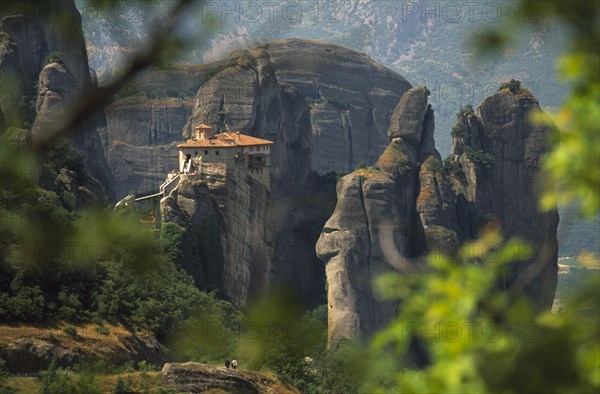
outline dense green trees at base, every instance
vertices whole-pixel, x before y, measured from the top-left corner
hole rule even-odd
[[[64,321],[76,323],[109,321],[123,323],[131,327],[149,329],[163,341],[176,325],[206,309],[218,314],[221,308],[231,307],[195,287],[192,278],[168,259],[177,260],[171,250],[168,257],[163,255],[158,239],[137,221],[134,214],[126,211],[116,212],[107,208],[78,210],[76,204],[66,203],[67,189],[60,189],[53,181],[63,169],[73,172],[74,183],[89,178],[81,154],[64,141],[46,152],[39,162],[23,148],[10,143],[4,133],[0,146],[3,176],[0,185],[0,323]],[[47,180],[46,186],[55,192],[36,186],[38,179]]]

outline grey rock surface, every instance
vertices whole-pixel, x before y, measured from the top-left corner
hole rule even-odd
[[[328,321],[329,345],[334,346],[342,339],[360,338],[383,327],[396,312],[396,304],[380,301],[373,292],[372,282],[378,275],[406,265],[409,259],[421,253],[423,248],[417,214],[414,203],[417,191],[415,163],[411,161],[406,144],[399,139],[391,143],[374,167],[356,171],[342,178],[337,185],[338,201],[334,212],[326,224],[316,245],[317,255],[325,262],[328,285]]]
[[[275,393],[288,394],[297,394],[298,391],[266,375],[255,372],[236,370],[204,364],[190,362],[185,364],[175,363],[169,363],[165,364],[162,370],[162,377],[163,381],[166,385],[175,389],[179,392],[195,393],[216,392],[223,392],[241,394]]]
[[[351,172],[359,162],[364,161],[370,164],[375,162],[389,141],[386,134],[394,109],[400,98],[411,86],[406,79],[363,54],[338,46],[315,40],[299,39],[290,39],[267,43],[262,47],[270,54],[276,76],[279,81],[293,85],[311,104],[312,143],[311,168],[321,174],[330,172],[347,173]]]
[[[177,239],[181,244],[169,246],[180,248],[180,260],[173,262],[183,268],[193,277],[197,286],[210,291],[214,290],[219,291],[224,288],[223,276],[224,272],[223,262],[224,258],[222,245],[227,243],[227,234],[225,230],[227,225],[216,201],[209,191],[206,182],[181,175],[179,186],[170,195],[163,198],[160,203],[162,234],[163,238],[171,238],[173,232],[182,231],[181,237]]]
[[[165,360],[165,354],[155,337],[147,333],[135,333],[122,328],[113,331],[110,338],[101,340],[82,332],[77,338],[69,337],[60,330],[54,327],[49,327],[45,330],[33,327],[24,327],[17,333],[8,333],[12,328],[5,328],[5,335],[0,346],[0,357],[6,361],[7,370],[12,373],[35,373],[48,368],[52,360],[56,360],[57,365],[64,368],[73,367],[77,364],[96,362],[102,360],[111,365],[122,365],[128,362],[139,362],[143,360],[153,364],[162,364]]]
[[[539,309],[550,309],[557,281],[557,232],[558,216],[557,211],[540,212],[538,206],[541,185],[536,182],[540,160],[548,151],[548,128],[529,123],[529,112],[540,109],[537,100],[526,91],[515,93],[503,90],[484,100],[476,113],[466,113],[457,120],[462,131],[455,133],[452,152],[447,166],[442,164],[428,140],[432,139],[430,113],[423,93],[413,101],[418,103],[417,119],[405,123],[412,127],[400,135],[393,122],[390,128],[391,143],[374,166],[358,170],[342,178],[337,185],[338,201],[334,212],[324,227],[316,247],[318,255],[326,264],[328,286],[329,346],[334,347],[340,340],[365,337],[392,319],[396,312],[390,305],[375,298],[372,293],[372,282],[377,274],[394,270],[404,272],[418,266],[420,256],[427,252],[438,252],[448,256],[455,254],[461,242],[478,237],[483,223],[493,219],[506,237],[519,237],[535,247],[536,255],[531,258],[517,256],[504,285],[516,294],[525,294]],[[414,93],[408,92],[397,107],[405,118]]]
[[[270,185],[261,183],[246,173],[244,164],[230,166],[220,163],[210,164],[204,163],[202,180],[182,175],[179,187],[161,201],[161,214],[164,232],[166,223],[174,223],[183,230],[182,245],[183,258],[180,265],[196,279],[196,283],[200,288],[219,291],[235,305],[239,307],[245,306],[249,297],[256,295],[267,289],[270,283],[273,247]]]
[[[43,137],[51,129],[62,125],[69,116],[77,101],[81,97],[78,88],[77,82],[64,63],[50,63],[43,68],[39,76],[36,115],[32,128],[32,137],[34,141]],[[74,147],[84,152],[87,171],[91,177],[98,180],[103,186],[109,198],[114,199],[115,195],[113,174],[106,160],[104,153],[104,148],[97,127],[103,127],[105,121],[103,111],[97,111],[84,120],[82,125],[71,133],[70,137]]]
[[[61,0],[36,7],[30,2],[11,2],[3,5],[0,11],[0,74],[2,78],[2,89],[0,89],[0,119],[8,126],[28,126],[29,122],[33,123],[32,132],[34,139],[51,126],[59,126],[72,109],[77,101],[96,88],[95,81],[90,74],[86,49],[81,24],[81,17],[73,0]],[[71,138],[76,148],[84,152],[86,156],[86,162],[90,175],[101,182],[110,198],[114,198],[114,180],[110,169],[106,162],[104,151],[97,129],[104,127],[104,118],[101,110],[89,116],[78,129],[72,131]],[[47,56],[53,53],[60,53],[64,60],[59,63],[45,64]],[[37,100],[35,116],[30,113],[29,102]],[[58,15],[69,15],[69,24],[62,23]]]
[[[401,98],[394,110],[388,130],[388,135],[390,139],[397,137],[401,137],[408,143],[416,147],[420,147],[423,134],[423,127],[428,107],[427,106],[429,91],[424,87],[415,87],[406,92]]]
[[[558,252],[557,229],[559,219],[557,210],[542,212],[539,206],[540,197],[544,187],[551,187],[540,182],[539,171],[541,160],[550,148],[548,137],[550,131],[548,127],[530,123],[529,113],[541,110],[537,99],[528,92],[523,90],[516,93],[503,89],[482,102],[475,114],[460,120],[465,132],[463,137],[454,138],[452,158],[460,162],[466,177],[466,182],[455,182],[455,191],[471,204],[458,212],[469,222],[471,238],[477,235],[478,225],[484,218],[495,217],[506,236],[522,238],[536,249],[536,256],[532,259],[524,259],[515,264],[508,281],[515,289],[526,293],[538,308],[545,309],[550,308],[553,302],[557,278],[557,256]],[[486,154],[487,161],[481,161],[482,154]]]
[[[293,39],[268,43],[251,50],[233,51],[227,60],[225,68],[201,86],[195,98],[192,116],[184,131],[187,136],[193,126],[206,122],[220,132],[226,128],[275,141],[271,155],[273,165],[271,191],[273,199],[273,221],[271,227],[274,249],[272,263],[264,262],[267,266],[271,265],[275,283],[291,283],[310,298],[317,299],[314,295],[315,282],[322,282],[322,269],[314,253],[314,243],[319,234],[317,228],[322,226],[330,212],[334,199],[333,188],[322,185],[319,176],[352,171],[359,161],[374,162],[387,144],[386,133],[393,108],[400,97],[410,86],[404,78],[364,56],[350,50],[318,41]],[[321,205],[310,201],[314,198],[320,198]],[[322,190],[314,188],[317,183]]]

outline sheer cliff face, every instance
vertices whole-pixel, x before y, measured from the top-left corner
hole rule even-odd
[[[372,280],[378,275],[390,270],[392,264],[404,265],[403,259],[420,253],[420,237],[417,213],[414,208],[414,197],[417,191],[415,167],[416,163],[410,159],[410,148],[400,139],[394,139],[375,166],[359,170],[342,178],[337,185],[338,202],[333,214],[326,224],[317,244],[317,255],[326,262],[326,272],[328,287],[328,311],[330,344],[342,338],[356,338],[381,328],[394,313],[396,306],[392,303],[378,301],[372,289]]]
[[[81,17],[72,0],[62,0],[50,4],[45,8],[33,2],[12,2],[1,10],[0,41],[0,72],[2,76],[2,88],[0,92],[0,109],[2,122],[7,126],[17,126],[32,119],[24,102],[37,100],[32,130],[34,140],[50,126],[55,126],[63,120],[77,101],[87,93],[96,88],[96,81],[88,66],[88,61],[81,26]],[[103,146],[97,131],[105,126],[104,114],[99,111],[89,116],[78,129],[74,130],[71,138],[75,146],[86,154],[86,163],[89,174],[101,182],[110,197],[114,197],[114,179],[105,159]],[[54,52],[60,52],[65,60],[45,65],[45,58]],[[66,16],[69,23],[64,23],[60,16]]]
[[[142,192],[157,190],[168,172],[177,168],[177,149],[174,144],[183,141],[182,131],[192,113],[193,105],[193,95],[198,89],[222,63],[216,63],[211,65],[180,65],[152,71],[142,76],[137,82],[137,90],[130,96],[118,98],[105,109],[107,126],[102,136],[107,147],[107,159],[116,179],[116,197],[121,198],[133,191]],[[178,97],[167,97],[167,92]]]
[[[400,98],[411,86],[404,78],[362,54],[342,47],[311,40],[292,39],[272,42],[265,45],[265,50],[270,53],[276,76],[279,81],[293,85],[309,101],[312,130],[311,169],[321,174],[333,171],[344,173],[352,172],[358,162],[374,163],[388,143],[386,134],[394,108]]]
[[[258,294],[269,285],[273,248],[270,222],[272,217],[270,208],[271,198],[268,185],[261,182],[246,173],[245,163],[228,165],[220,163],[204,165],[204,175],[201,180],[183,175],[178,188],[161,201],[162,236],[179,249],[182,257],[176,262],[192,275],[200,288],[219,291],[236,305],[240,307],[246,305],[248,298]],[[173,237],[175,224],[177,236]]]
[[[177,90],[193,91],[195,98],[146,98],[142,96],[129,97],[116,101],[107,109],[109,162],[116,175],[118,196],[123,196],[130,190],[142,191],[161,184],[157,176],[165,171],[162,164],[152,165],[145,158],[149,149],[155,149],[152,155],[167,161],[159,152],[171,142],[181,140],[190,133],[191,125],[204,122],[220,129],[226,125],[232,130],[280,141],[274,152],[275,183],[284,178],[287,185],[274,188],[274,197],[281,188],[304,188],[303,182],[311,170],[323,175],[330,172],[349,173],[360,161],[375,162],[389,141],[386,134],[393,111],[401,96],[411,86],[404,78],[361,54],[341,47],[311,40],[292,39],[267,43],[249,51],[233,51],[227,60],[206,65],[178,66],[149,73],[139,81],[140,90],[146,94],[160,90],[173,97]],[[184,136],[171,134],[179,127]],[[164,114],[155,111],[162,108]]]
[[[388,133],[392,140],[374,166],[358,170],[342,178],[337,185],[337,203],[334,213],[327,222],[316,245],[317,255],[327,264],[329,339],[331,346],[344,338],[359,338],[380,328],[394,315],[396,308],[395,304],[380,302],[372,291],[372,281],[377,275],[391,270],[395,266],[399,269],[407,264],[408,260],[421,254],[425,250],[423,231],[415,203],[419,190],[418,176],[419,156],[434,145],[433,133],[430,140],[426,141],[427,130],[433,119],[433,111],[427,105],[428,91],[424,88],[414,88],[405,93],[408,98],[401,99],[396,107]]]
[[[288,40],[264,44],[252,50],[234,51],[225,62],[203,66],[208,72],[188,81],[199,84],[195,98],[188,100],[168,99],[169,106],[157,114],[157,100],[145,100],[131,97],[115,103],[107,110],[108,122],[109,159],[122,191],[157,187],[171,162],[165,155],[171,149],[172,159],[176,158],[175,147],[169,143],[189,136],[194,125],[205,123],[213,126],[215,133],[227,129],[272,140],[269,190],[265,193],[242,177],[222,176],[223,187],[208,187],[213,195],[221,195],[220,208],[229,232],[224,241],[225,289],[236,304],[243,304],[247,295],[275,283],[293,286],[311,303],[322,302],[324,295],[323,263],[316,256],[314,248],[319,232],[335,205],[335,173],[350,172],[359,161],[375,162],[387,144],[387,129],[398,100],[409,87],[406,80],[362,55],[340,47],[310,40]],[[149,75],[142,83],[141,90],[146,91],[151,80],[157,88],[161,83]],[[170,134],[180,124],[183,135]],[[238,279],[227,284],[229,275]],[[185,125],[181,125],[186,114],[188,118]],[[252,261],[248,260],[251,255],[258,256]],[[251,212],[250,217],[243,210]]]
[[[168,172],[178,167],[176,148],[172,142],[181,139],[181,131],[188,117],[191,113],[191,103],[175,98],[147,101],[130,100],[128,103],[120,102],[109,105],[106,109],[107,122],[106,137],[109,142],[107,151],[107,158],[117,180],[116,191],[118,196],[123,197],[132,191],[143,192],[157,190]]]
[[[535,181],[539,162],[548,149],[546,144],[548,129],[528,123],[528,112],[539,109],[538,101],[526,92],[515,93],[503,90],[485,100],[476,113],[466,114],[458,122],[461,129],[454,138],[450,167],[442,167],[429,136],[433,113],[427,105],[427,92],[416,88],[406,93],[397,106],[388,132],[392,141],[375,166],[357,171],[341,179],[337,186],[338,203],[333,214],[325,226],[317,244],[317,253],[326,264],[328,286],[329,342],[331,347],[344,338],[358,338],[369,334],[390,320],[395,314],[395,307],[377,300],[371,292],[372,281],[377,274],[395,269],[409,269],[426,251],[437,250],[452,254],[463,241],[477,237],[479,223],[492,217],[496,219],[507,237],[517,236],[526,240],[538,250],[534,260],[516,262],[508,285],[528,295],[539,308],[551,307],[556,285],[557,249],[556,233],[558,218],[556,211],[542,213],[538,211],[538,185]]]
[[[538,171],[542,157],[548,152],[548,129],[544,126],[533,126],[529,120],[529,113],[540,110],[538,101],[527,91],[512,92],[505,88],[487,99],[478,108],[476,114],[460,120],[463,130],[453,141],[452,159],[460,162],[466,175],[466,182],[454,182],[459,198],[465,198],[470,204],[469,208],[463,205],[458,212],[460,216],[468,218],[471,237],[476,235],[477,225],[483,219],[491,217],[498,221],[506,236],[515,236],[526,240],[537,249],[537,255],[532,261],[522,261],[515,265],[510,280],[516,288],[526,292],[539,308],[549,308],[553,301],[557,277],[557,255],[558,251],[557,230],[559,218],[556,210],[545,212],[539,211],[539,202],[543,184],[539,182]],[[481,159],[481,152],[488,153],[487,161]]]

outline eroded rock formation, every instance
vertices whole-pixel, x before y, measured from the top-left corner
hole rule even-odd
[[[236,219],[239,202],[227,201],[220,203],[224,208],[223,215],[232,234],[226,248],[237,252],[225,257],[226,273],[247,269],[241,262],[246,259],[248,247],[244,243],[250,242],[254,249],[259,244],[260,263],[252,267],[248,276],[263,276],[262,288],[272,282],[293,286],[310,302],[320,302],[324,293],[324,278],[322,264],[315,255],[314,248],[320,229],[332,210],[335,202],[334,186],[336,174],[349,172],[361,161],[374,162],[386,146],[389,120],[400,97],[410,86],[404,78],[354,51],[316,41],[295,39],[268,43],[251,50],[233,51],[227,60],[214,67],[209,78],[201,82],[192,104],[191,115],[183,130],[183,137],[189,137],[193,126],[204,123],[213,126],[214,132],[231,130],[275,141],[271,151],[269,220],[262,222],[266,228],[254,229],[251,233],[266,234],[258,243],[248,238]],[[135,121],[123,101],[109,108],[110,162],[118,179],[125,179],[126,166],[146,168],[146,174],[165,172],[163,167],[152,169],[146,159],[133,153],[136,145],[153,152],[168,140],[153,142],[146,140],[152,129],[138,122],[140,133],[134,142],[125,124]],[[245,209],[260,212],[265,202],[261,200],[261,191],[251,192],[254,186],[247,192],[254,195]],[[149,111],[148,103],[136,104],[136,111]],[[234,300],[245,299],[236,289]],[[236,189],[226,186],[227,193],[239,193]],[[116,155],[119,151],[131,153],[129,157]],[[246,182],[241,181],[236,184],[244,189]],[[213,194],[218,193],[217,188],[210,188]]]
[[[143,361],[154,364],[163,364],[166,359],[163,349],[155,337],[148,332],[141,331],[133,332],[121,326],[109,325],[110,336],[97,336],[96,325],[78,326],[78,335],[75,339],[66,334],[60,326],[50,325],[43,329],[31,326],[14,326],[2,326],[3,336],[0,342],[0,357],[6,361],[6,365],[10,373],[35,373],[47,369],[53,360],[61,367],[67,368],[88,363],[90,364],[101,361],[105,362],[111,365],[122,365],[131,362],[137,363]]]
[[[453,183],[459,202],[457,210],[460,227],[469,227],[468,237],[475,237],[478,226],[482,221],[497,220],[506,236],[523,238],[536,249],[537,254],[534,259],[521,261],[513,266],[513,271],[507,281],[526,293],[538,308],[551,308],[557,280],[557,255],[558,251],[557,230],[559,218],[556,210],[542,212],[538,206],[543,186],[538,173],[542,158],[549,151],[548,128],[542,125],[532,125],[529,115],[532,111],[541,111],[537,99],[525,89],[514,91],[502,89],[495,94],[485,99],[474,114],[465,114],[459,121],[460,130],[453,139],[453,148],[450,159],[460,164],[465,175],[462,181]],[[466,200],[467,204],[459,204]]]
[[[464,240],[476,238],[482,222],[496,220],[506,237],[520,237],[535,247],[537,254],[533,260],[517,261],[505,284],[527,294],[538,308],[551,308],[556,284],[557,250],[556,231],[559,219],[556,211],[542,212],[538,210],[539,192],[536,177],[540,160],[547,151],[547,128],[529,124],[529,111],[540,109],[537,100],[525,90],[514,92],[504,89],[483,101],[477,112],[466,110],[459,118],[453,136],[453,152],[443,165],[433,147],[430,124],[433,120],[432,108],[427,105],[426,90],[416,87],[405,94],[397,106],[388,132],[392,141],[375,166],[355,171],[341,179],[337,186],[338,203],[333,214],[326,224],[317,245],[317,254],[325,261],[328,284],[329,342],[331,347],[341,340],[366,336],[390,320],[396,312],[394,306],[376,299],[372,292],[372,282],[377,274],[396,269],[403,270],[418,262],[415,258],[428,251],[439,250],[452,255]]]
[[[223,291],[222,295],[228,298],[237,306],[244,306],[250,296],[257,295],[268,287],[270,280],[273,249],[273,237],[271,231],[271,198],[269,185],[261,183],[247,173],[245,163],[229,166],[223,163],[204,164],[202,180],[183,175],[178,188],[161,201],[162,232],[164,237],[167,233],[178,232],[177,239],[169,238],[175,241],[181,251],[181,261],[176,261],[188,272],[193,275],[198,286],[204,289]]]
[[[245,394],[272,393],[293,394],[300,393],[295,389],[286,385],[270,376],[256,372],[235,370],[204,364],[190,362],[185,364],[175,363],[169,363],[165,364],[162,370],[162,378],[165,384],[170,387],[175,389],[179,392],[197,393],[216,392],[223,392]]]
[[[182,131],[192,113],[193,105],[193,96],[201,85],[222,66],[222,61],[209,65],[181,65],[150,71],[137,81],[133,91],[125,92],[106,108],[107,127],[102,135],[107,146],[107,158],[116,180],[116,193],[120,199],[131,192],[144,192],[156,190],[164,180],[165,174],[177,167],[177,157],[175,144],[183,140]]]
[[[62,0],[43,6],[30,2],[12,2],[3,6],[0,12],[1,21],[0,30],[0,73],[2,77],[2,89],[0,89],[0,122],[5,126],[14,126],[31,128],[34,139],[48,130],[50,126],[57,127],[65,120],[77,101],[96,88],[96,81],[88,65],[88,60],[81,25],[81,17],[72,0]],[[104,114],[101,110],[89,116],[70,136],[74,146],[85,153],[88,174],[98,180],[104,187],[109,197],[114,197],[114,180],[104,155],[104,149],[97,130],[105,126]],[[64,23],[59,15],[68,15],[68,23]],[[33,115],[29,103],[37,101]]]

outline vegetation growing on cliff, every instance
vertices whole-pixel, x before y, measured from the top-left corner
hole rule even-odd
[[[53,51],[49,55],[48,54],[44,60],[44,64],[47,65],[51,63],[55,63],[64,64],[65,61],[63,52],[57,51]]]
[[[426,170],[429,171],[436,173],[442,173],[444,169],[442,163],[438,160],[434,158],[427,160],[425,164],[426,166]]]
[[[317,108],[320,104],[329,103],[334,105],[340,109],[347,110],[350,106],[348,100],[334,96],[321,96],[317,98],[307,97],[305,99],[306,103],[312,108]]]
[[[226,64],[226,67],[240,67],[250,69],[257,68],[257,60],[249,51],[245,50],[238,50],[231,54],[229,59]]]
[[[442,166],[443,166],[446,173],[450,174],[457,179],[462,183],[467,183],[467,177],[464,170],[462,165],[458,160],[448,157],[444,159]]]
[[[467,146],[465,148],[465,152],[469,160],[484,169],[492,169],[494,166],[494,156],[490,153],[489,153],[477,148]]]
[[[464,130],[462,126],[458,124],[456,124],[452,127],[451,132],[451,136],[454,138],[459,138],[463,139],[467,137],[468,135],[468,133]]]
[[[512,79],[511,80],[506,82],[502,84],[498,90],[499,91],[507,91],[513,94],[526,94],[533,97],[532,93],[524,87],[522,86],[521,81]]]
[[[375,165],[384,171],[392,174],[397,172],[403,175],[410,173],[413,169],[409,158],[401,144],[391,143],[386,148],[378,160]]]

